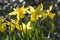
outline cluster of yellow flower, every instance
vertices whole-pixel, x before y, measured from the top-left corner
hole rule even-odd
[[[32,29],[32,27],[30,27],[31,21],[30,21],[26,24],[23,23],[23,21],[21,25],[18,24],[18,22],[20,21],[11,19],[11,22],[8,22],[7,20],[7,25],[9,26],[9,30],[12,31],[14,31],[14,27],[15,28],[19,31],[23,30],[25,33],[27,29],[28,30]]]
[[[30,21],[26,24],[23,23],[23,21],[21,25],[18,24],[18,22],[20,21],[11,19],[11,22],[10,22],[6,20],[4,19],[6,18],[0,18],[0,32],[5,32],[6,30],[6,25],[8,25],[8,29],[12,32],[13,32],[15,28],[19,31],[23,30],[25,34],[27,30],[32,29],[32,27],[30,27],[31,21]],[[4,21],[5,21],[5,22],[4,23]]]
[[[30,6],[26,8],[24,8],[24,4],[21,8],[17,8],[15,9],[14,7],[14,11],[8,14],[11,15],[17,15],[17,20],[19,20],[19,18],[24,18],[24,17],[26,13],[31,14],[31,21],[36,21],[38,18],[39,17],[44,19],[47,18],[48,15],[52,20],[54,18],[55,14],[51,12],[52,8],[52,5],[49,7],[50,8],[45,11],[43,9],[43,4],[41,3],[35,10],[34,7]],[[28,10],[29,9],[31,10]]]
[[[16,20],[11,19],[11,22],[5,21],[8,23],[5,23],[9,26],[9,30],[13,31],[14,29],[15,28],[20,31],[21,30],[23,29],[25,33],[26,31],[26,30],[32,29],[32,27],[30,25],[32,21],[35,22],[36,21],[37,21],[40,17],[42,21],[43,20],[47,18],[48,16],[52,19],[56,16],[54,15],[56,14],[51,12],[52,8],[52,4],[49,8],[50,9],[44,10],[43,9],[43,4],[42,3],[35,9],[34,7],[30,6],[29,6],[25,8],[24,5],[20,8],[13,8],[14,11],[8,14],[11,15],[9,16],[16,15],[17,20],[16,18]],[[20,18],[24,18],[26,13],[30,14],[31,15],[30,19],[31,21],[30,21],[26,24],[25,25],[22,21],[21,25],[18,24],[20,19]],[[4,32],[4,30],[5,30],[3,26],[5,25],[1,24],[1,21],[0,23],[0,31]],[[3,21],[3,20],[2,19],[2,21]]]

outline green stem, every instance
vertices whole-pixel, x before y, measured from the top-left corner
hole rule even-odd
[[[9,35],[7,35],[6,40],[9,40]]]
[[[13,40],[16,40],[16,34],[14,32]]]

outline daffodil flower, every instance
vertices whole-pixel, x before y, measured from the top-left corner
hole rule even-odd
[[[43,20],[47,18],[47,13],[43,12],[41,15],[41,20]]]
[[[38,18],[36,11],[33,7],[29,7],[32,9],[30,9],[31,15],[31,21],[35,21],[39,19]]]
[[[55,13],[53,13],[49,12],[49,14],[44,12],[41,14],[41,19],[43,20],[47,18],[48,16],[52,19],[54,19],[55,15]]]
[[[49,13],[48,15],[51,19],[55,19],[54,18],[56,14],[54,13]]]
[[[18,31],[22,30],[22,25],[19,25],[18,22],[20,21],[11,19],[11,21],[15,26],[15,27]]]
[[[30,8],[30,13],[28,13],[32,15],[31,16],[30,20],[33,21],[37,21],[38,20],[38,16],[35,9],[31,6],[29,6]]]
[[[55,15],[56,14],[51,12],[52,8],[52,4],[49,8],[49,10],[47,9],[48,16],[52,19],[54,19]]]
[[[32,29],[33,28],[29,25],[31,25],[31,21],[30,21],[26,24],[22,23],[22,27],[25,34],[26,32],[27,31]]]
[[[12,33],[14,30],[15,26],[10,22],[6,21],[8,26],[8,28]]]
[[[40,13],[41,14],[43,10],[43,4],[41,3],[35,10],[32,6],[28,6],[30,7],[30,11],[29,14],[31,14],[31,21],[37,21],[39,16],[40,17],[41,17]]]
[[[18,20],[15,20],[11,19],[11,22],[14,24],[16,29],[20,31],[21,30],[26,30],[27,29],[28,30],[32,28],[30,26],[31,22],[30,20],[26,25],[23,23],[20,25],[18,24]]]
[[[43,12],[38,16],[41,16],[42,21],[43,20],[47,18],[48,16],[52,19],[56,16],[54,15],[56,14],[51,12],[53,6],[52,5],[49,7],[49,11],[47,8],[47,12]]]
[[[43,4],[41,2],[41,4],[37,6],[36,11],[36,12],[39,16],[43,11]]]
[[[24,18],[26,16],[23,14],[26,14],[26,9],[24,8],[24,4],[22,7],[18,9],[18,8],[15,9],[14,7],[14,11],[8,14],[11,15],[17,15],[17,20],[21,19],[19,18]]]

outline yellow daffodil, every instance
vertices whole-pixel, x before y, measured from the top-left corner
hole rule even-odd
[[[7,21],[7,24],[10,31],[13,32],[15,27],[12,23]]]
[[[30,11],[29,14],[31,14],[31,21],[37,21],[39,16],[40,17],[41,17],[40,13],[41,14],[43,10],[43,4],[41,3],[35,10],[32,6],[28,6],[30,7]]]
[[[49,13],[48,16],[52,19],[54,19],[55,15],[55,13]]]
[[[22,25],[16,25],[16,29],[19,31],[23,30],[22,29]]]
[[[30,7],[30,13],[28,14],[31,14],[31,21],[37,21],[38,20],[38,16],[35,9],[31,6]]]
[[[30,21],[26,24],[22,23],[22,25],[24,33],[27,33],[25,32],[32,29],[33,28],[29,25],[31,25],[31,21]]]
[[[0,32],[4,32],[5,30],[5,24],[0,24]]]
[[[17,20],[11,19],[11,21],[14,25],[18,24],[19,21]]]
[[[51,11],[49,14],[44,12],[38,16],[42,15],[41,16],[42,21],[43,20],[47,18],[48,16],[52,19],[54,19],[55,15],[55,13],[51,13]]]
[[[18,31],[22,30],[22,25],[19,25],[18,22],[20,21],[11,19],[11,21],[15,26],[15,27]]]
[[[24,8],[24,4],[22,7],[18,9],[18,8],[15,9],[14,7],[14,11],[8,14],[11,15],[17,15],[17,20],[21,19],[19,18],[24,18],[24,14],[26,13],[26,9]]]
[[[52,9],[52,4],[49,8],[49,10],[47,9],[48,16],[52,19],[54,19],[55,15],[55,13],[50,12]]]
[[[41,2],[41,4],[37,6],[36,11],[36,12],[39,16],[43,11],[43,4]]]
[[[38,16],[35,14],[33,15],[31,15],[31,21],[37,21],[38,20]]]
[[[43,12],[41,15],[41,19],[43,20],[47,18],[47,13]]]

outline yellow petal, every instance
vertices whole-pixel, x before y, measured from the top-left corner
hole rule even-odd
[[[55,15],[55,13],[49,13],[48,16],[52,19],[54,19]]]
[[[52,5],[49,7],[49,11],[51,11],[53,7]]]
[[[20,10],[17,8],[13,8],[14,11]]]
[[[21,13],[20,15],[19,13],[19,18],[24,18],[25,16],[25,15]]]
[[[16,29],[19,31],[22,30],[22,25],[16,25]]]
[[[31,25],[31,21],[30,20],[27,24],[27,30],[31,29],[33,28],[29,25]]]
[[[17,13],[18,12],[14,11],[10,13],[8,14],[10,15],[16,15]]]
[[[31,12],[27,10],[27,13],[30,14],[31,14]]]
[[[15,20],[11,19],[11,22],[16,25],[17,23],[18,25],[18,20]]]
[[[36,12],[38,15],[42,13],[43,11],[43,4],[41,2],[41,4],[37,6],[36,11]]]
[[[39,18],[42,18],[42,15],[38,15]]]
[[[38,6],[36,9],[36,10],[41,11],[43,10],[43,4],[42,3],[39,5]]]
[[[27,33],[25,32],[29,30],[33,28],[31,26],[30,28],[31,21],[30,21],[26,24],[22,23],[23,27],[24,34],[25,33]]]
[[[24,8],[24,4],[19,10],[20,14],[26,14],[27,9]]]
[[[20,18],[18,13],[17,16],[17,20],[21,19]]]
[[[35,14],[33,13],[37,11],[33,8],[35,7],[30,6],[30,10],[31,14]]]
[[[7,22],[9,23],[7,24],[10,31],[13,32],[13,31],[15,27],[11,22]]]
[[[25,34],[27,30],[27,26],[23,23],[22,22],[23,28],[24,29],[22,29]]]
[[[22,22],[23,28],[23,29],[27,26],[23,23]]]
[[[43,20],[47,18],[47,13],[43,13],[41,14],[42,16],[42,20]]]
[[[38,16],[36,15],[31,15],[31,21],[37,21],[38,20]]]

